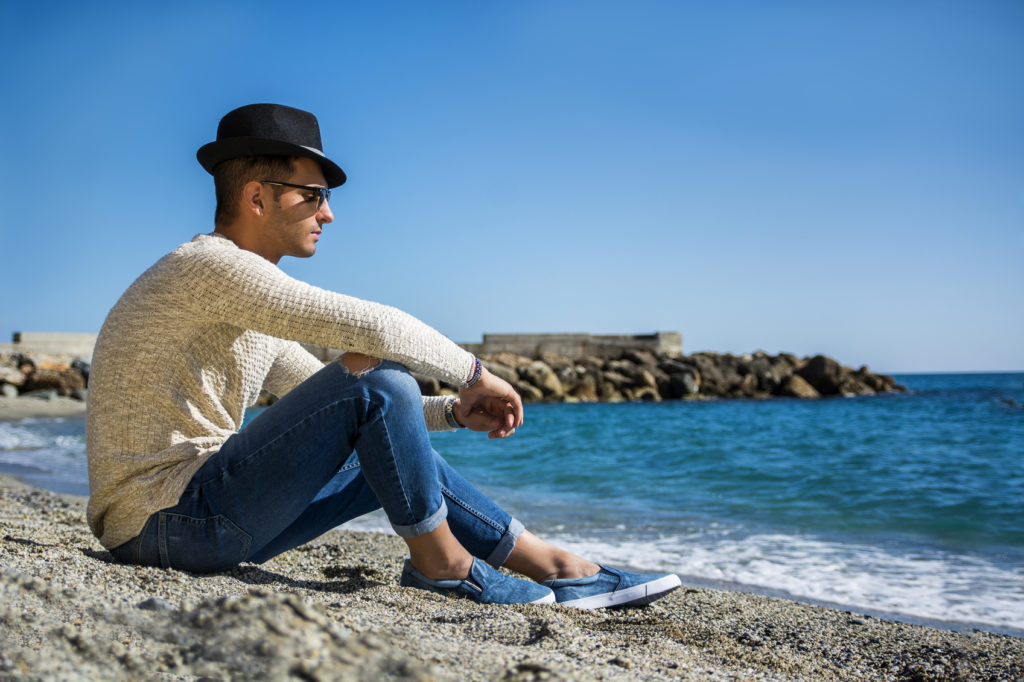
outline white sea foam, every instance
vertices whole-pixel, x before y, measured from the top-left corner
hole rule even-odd
[[[17,422],[0,422],[0,451],[39,449],[46,447],[49,443],[47,438],[29,425]]]
[[[779,534],[755,534],[740,538],[711,533],[698,537],[665,536],[647,540],[627,540],[620,543],[594,542],[574,535],[552,538],[560,545],[601,562],[672,572],[704,580],[729,583],[857,609],[931,620],[989,625],[1019,631],[1024,629],[1024,570],[996,565],[982,558],[944,553],[894,554],[880,547],[844,544],[817,539]]]
[[[33,472],[37,475],[44,475],[54,483],[68,483],[84,486],[87,480],[84,433],[75,425],[70,425],[58,419],[50,420],[29,420],[0,423],[0,470],[16,471],[19,475]]]

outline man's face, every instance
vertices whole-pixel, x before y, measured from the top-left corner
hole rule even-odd
[[[314,255],[321,231],[321,226],[333,220],[333,215],[326,201],[317,209],[318,193],[295,188],[266,185],[262,185],[266,191],[264,205],[265,221],[263,227],[263,240],[270,254],[278,256],[269,259],[276,263],[282,256],[309,257]],[[289,178],[267,178],[275,181],[307,186],[327,187],[320,165],[308,158],[292,159],[296,170]]]

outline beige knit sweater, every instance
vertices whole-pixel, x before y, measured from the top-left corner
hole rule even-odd
[[[90,527],[106,548],[114,547],[138,535],[150,514],[175,504],[195,472],[240,428],[246,407],[255,403],[262,387],[280,397],[323,367],[321,363],[296,342],[354,351],[400,363],[412,370],[459,385],[469,379],[473,369],[473,356],[416,318],[391,307],[323,290],[291,278],[273,264],[217,233],[195,237],[157,262],[131,285],[107,316],[94,350],[87,422],[87,443],[90,495],[87,513]],[[448,429],[443,412],[444,398],[424,398],[424,416],[430,430]]]

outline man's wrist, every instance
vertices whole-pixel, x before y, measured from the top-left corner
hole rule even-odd
[[[446,421],[450,427],[454,429],[465,428],[458,420],[455,415],[455,411],[454,410],[457,403],[459,403],[459,399],[451,395],[445,402],[445,408],[444,412]]]
[[[480,380],[483,369],[482,364],[478,358],[474,357],[474,364],[472,373],[470,378],[463,384],[463,388],[469,388],[475,385]]]

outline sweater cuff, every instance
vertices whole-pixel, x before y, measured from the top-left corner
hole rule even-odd
[[[425,421],[428,431],[434,432],[445,431],[456,431],[448,423],[445,414],[445,406],[450,396],[423,396],[423,409]]]

